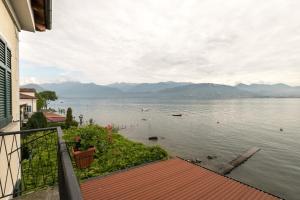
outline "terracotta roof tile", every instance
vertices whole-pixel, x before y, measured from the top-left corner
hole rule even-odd
[[[46,118],[48,122],[63,122],[65,121],[65,117],[61,115],[55,113],[47,112],[43,112],[43,113]]]
[[[88,180],[80,185],[84,199],[114,199],[119,200],[124,199],[144,199],[148,200],[153,199],[171,199],[234,199],[279,199],[276,197],[229,178],[192,164],[177,158],[159,162],[116,173],[106,176]]]

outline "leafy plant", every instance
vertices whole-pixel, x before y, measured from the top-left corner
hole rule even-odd
[[[42,188],[46,186],[53,186],[57,181],[57,135],[52,132],[39,132],[26,135],[21,138],[22,154],[21,171],[22,177],[21,181],[22,189],[25,193],[31,191],[35,190],[38,188]]]
[[[64,131],[64,138],[66,142],[72,146],[75,144],[75,137],[78,136],[82,137],[82,149],[87,148],[91,145],[95,146],[97,150],[91,167],[84,169],[77,169],[74,162],[74,170],[79,180],[83,180],[90,177],[94,177],[106,174],[111,172],[128,168],[145,163],[151,162],[168,158],[167,152],[158,146],[145,146],[144,144],[131,141],[125,138],[113,130],[112,136],[113,140],[113,143],[109,143],[107,139],[108,133],[105,128],[95,125],[89,125],[81,128],[72,127]],[[57,136],[49,133],[41,132],[21,138],[22,146],[27,153],[27,154],[22,157],[22,187],[24,187],[25,191],[31,191],[38,187],[41,187],[49,185],[51,186],[55,184],[57,180]],[[30,141],[37,141],[31,143]]]
[[[67,109],[67,113],[65,122],[66,128],[70,128],[72,126],[78,127],[76,126],[78,126],[78,122],[74,120],[73,121],[72,109],[70,107]]]
[[[42,112],[38,112],[34,113],[28,121],[26,125],[26,128],[29,129],[43,128],[47,127],[47,120]]]
[[[48,122],[47,127],[56,127],[60,126],[62,129],[66,129],[67,128],[65,122]]]
[[[37,104],[38,109],[45,108],[47,109],[48,105],[50,101],[54,101],[57,100],[57,96],[55,92],[53,91],[43,91],[39,93],[38,92],[37,97],[38,97]]]
[[[72,128],[65,131],[65,140],[72,141],[74,142],[74,137],[85,133],[92,132],[96,135],[95,137],[97,142],[93,143],[97,150],[94,157],[94,161],[90,167],[85,169],[79,169],[75,168],[75,172],[81,181],[82,180],[91,177],[99,176],[104,174],[118,170],[124,169],[138,165],[158,160],[166,159],[168,156],[167,152],[158,146],[145,146],[144,144],[131,141],[125,138],[119,134],[115,132],[112,133],[112,138],[113,142],[111,143],[107,140],[109,132],[105,128],[95,125],[90,125],[85,127],[77,128]]]
[[[104,128],[101,128],[97,126],[93,126],[89,125],[91,126],[79,127],[81,128],[72,127],[64,132],[64,139],[68,142],[72,143],[76,143],[76,138],[80,138],[80,141],[79,150],[83,151],[88,149],[89,147],[93,146],[95,147],[99,145],[97,144],[102,142],[101,135],[103,135],[105,130]]]

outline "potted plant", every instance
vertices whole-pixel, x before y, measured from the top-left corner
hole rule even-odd
[[[77,167],[81,169],[86,168],[90,166],[94,159],[94,155],[96,151],[96,147],[97,143],[100,139],[99,134],[96,128],[91,126],[92,127],[76,128],[72,128],[66,131],[64,138],[67,141],[73,144],[72,147],[72,154],[74,158]]]

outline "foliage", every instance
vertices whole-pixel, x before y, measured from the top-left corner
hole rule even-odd
[[[60,126],[62,129],[66,129],[67,128],[65,122],[48,122],[47,127],[56,127]]]
[[[34,113],[28,121],[26,125],[26,129],[30,129],[43,128],[47,127],[47,120],[42,112],[38,112]]]
[[[72,120],[71,124],[70,122],[70,127],[78,127],[78,122],[74,120]]]
[[[73,127],[77,127],[78,126],[78,122],[74,120],[73,121],[72,109],[70,107],[67,109],[67,113],[65,122],[66,128],[69,128],[73,126]]]
[[[112,133],[113,143],[109,143],[108,138],[108,133],[106,129],[95,125],[90,125],[80,128],[73,128],[66,130],[64,138],[68,141],[73,142],[76,135],[92,132],[97,136],[95,136],[96,140],[93,144],[96,148],[95,159],[90,168],[84,169],[78,169],[74,167],[76,175],[82,180],[87,178],[101,175],[118,170],[119,170],[154,161],[164,159],[166,159],[168,156],[167,152],[158,146],[145,146],[144,144],[131,141],[116,133]]]
[[[102,127],[94,125],[87,126],[78,128],[72,127],[64,131],[64,138],[66,142],[70,142],[70,147],[74,145],[74,136],[81,136],[85,143],[90,144],[92,143],[96,148],[95,159],[91,167],[84,169],[77,169],[74,162],[73,166],[78,179],[83,180],[87,178],[103,175],[115,171],[158,160],[165,159],[168,157],[167,152],[157,146],[146,146],[140,143],[131,141],[114,132],[112,135],[113,139],[113,143],[109,143],[107,140],[107,130]],[[41,132],[28,135],[21,138],[22,147],[26,153],[22,156],[22,187],[26,192],[29,191],[46,186],[52,186],[57,183],[57,135],[52,132]],[[84,137],[85,133],[88,137]]]
[[[37,103],[38,109],[45,108],[47,109],[48,105],[50,101],[54,101],[57,100],[57,96],[55,92],[53,91],[43,91],[37,94],[38,99]]]
[[[94,121],[91,117],[89,120],[89,125],[93,125],[94,123]]]
[[[79,150],[83,151],[88,149],[89,147],[98,145],[98,143],[102,143],[101,134],[106,130],[103,128],[97,127],[97,128],[94,126],[88,126],[79,128],[73,127],[69,128],[71,129],[65,130],[65,132],[63,138],[64,138],[66,142],[73,143],[77,142],[75,140],[78,136],[80,139],[80,145]]]
[[[22,149],[22,160],[21,164],[22,166],[21,170],[22,178],[21,180],[22,184],[22,189],[26,192],[30,191],[47,186],[53,186],[57,181],[57,136],[55,132],[37,132],[39,133],[34,133],[22,137],[21,141]]]
[[[70,124],[70,126],[67,126],[65,122],[49,122],[47,123],[47,127],[61,127],[63,129],[68,129],[70,127],[78,127],[78,122],[73,120]]]
[[[40,93],[36,93],[37,101],[37,110],[40,111],[44,106],[45,102],[43,98],[38,94]]]

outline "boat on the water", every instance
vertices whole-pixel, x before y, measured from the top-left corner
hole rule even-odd
[[[183,115],[181,114],[172,114],[172,116],[182,117],[181,116]]]
[[[146,112],[150,110],[150,108],[142,108],[141,110],[142,112]]]
[[[158,140],[158,137],[156,136],[152,136],[147,139],[151,140]]]

